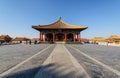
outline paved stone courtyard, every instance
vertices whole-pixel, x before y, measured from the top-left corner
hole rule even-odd
[[[120,78],[120,47],[104,46],[89,44],[80,45],[78,44],[41,44],[31,45],[21,44],[18,44],[14,45],[8,45],[0,46],[0,76],[3,78]],[[83,74],[80,73],[82,72]]]

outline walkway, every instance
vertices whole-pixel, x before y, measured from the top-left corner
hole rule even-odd
[[[69,52],[63,44],[57,44],[55,48],[48,58],[46,60],[42,65],[41,69],[39,71],[35,76],[35,78],[89,78],[88,74],[86,72],[82,67],[76,60]]]

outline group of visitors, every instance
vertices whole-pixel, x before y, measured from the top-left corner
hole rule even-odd
[[[30,46],[33,42],[33,44],[37,44],[40,43],[36,40],[32,42],[31,40],[27,41],[26,40],[26,44],[30,44]]]
[[[1,42],[0,40],[0,47],[1,45],[5,45],[16,44],[21,44],[22,43],[31,45],[32,44],[39,44],[40,42],[36,40],[32,41],[30,40],[29,40],[22,42],[23,41],[11,42],[13,41],[9,42]]]

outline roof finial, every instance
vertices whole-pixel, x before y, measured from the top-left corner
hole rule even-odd
[[[60,15],[59,20],[61,20],[61,16]]]

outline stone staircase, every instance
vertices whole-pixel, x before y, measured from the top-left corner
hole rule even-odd
[[[56,41],[53,43],[58,44],[65,44],[67,42],[63,41]]]

